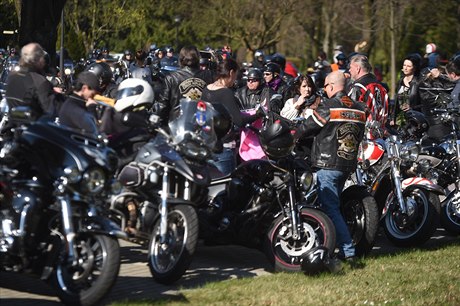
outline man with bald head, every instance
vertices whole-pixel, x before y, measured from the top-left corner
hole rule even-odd
[[[38,43],[30,43],[22,47],[19,62],[20,66],[20,70],[16,72],[11,72],[7,79],[6,92],[5,97],[10,108],[17,106],[30,106],[37,118],[43,115],[47,115],[53,118],[57,116],[57,110],[59,102],[63,100],[64,97],[54,92],[52,83],[47,80],[44,74],[44,70],[46,65],[46,53]]]
[[[366,121],[365,104],[354,101],[344,93],[345,87],[345,78],[342,71],[334,71],[326,76],[324,90],[327,96],[319,105],[312,115],[307,118],[298,131],[298,137],[314,135],[315,137],[313,144],[311,157],[312,163],[317,172],[317,186],[319,202],[326,213],[334,223],[336,230],[337,243],[339,250],[339,257],[353,263],[356,258],[355,250],[349,231],[340,211],[340,196],[346,180],[350,173],[356,169],[358,148],[364,134],[364,126]]]

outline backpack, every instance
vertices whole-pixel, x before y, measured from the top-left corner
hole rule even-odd
[[[358,101],[365,103],[370,113],[368,117],[367,121],[377,121],[381,123],[382,127],[384,127],[389,113],[389,100],[387,91],[384,86],[380,83],[373,82],[375,83],[370,83],[365,86],[359,83],[357,83],[354,85],[360,88],[361,94]]]

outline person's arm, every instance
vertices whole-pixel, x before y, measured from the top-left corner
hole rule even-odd
[[[299,117],[300,112],[299,111],[295,106],[295,104],[294,99],[296,99],[296,98],[292,98],[287,100],[283,108],[280,113],[280,115],[287,119],[291,120],[295,118]]]
[[[324,103],[320,103],[317,109],[313,111],[312,115],[307,117],[305,121],[298,127],[296,134],[296,138],[298,138],[317,135],[319,132],[330,119],[330,109]]]

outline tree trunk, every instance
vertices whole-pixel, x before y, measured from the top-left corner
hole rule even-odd
[[[56,66],[56,53],[57,27],[60,22],[61,11],[64,7],[66,0],[42,0],[38,1],[34,0],[22,0],[21,5],[21,11],[19,35],[19,43],[20,47],[32,42],[37,42],[49,53],[51,62],[50,65]]]

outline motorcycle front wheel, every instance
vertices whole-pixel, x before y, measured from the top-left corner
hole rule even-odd
[[[379,217],[378,206],[372,195],[365,190],[351,188],[344,191],[341,197],[341,212],[350,232],[355,248],[356,255],[361,256],[368,255],[371,251],[374,245],[379,223]]]
[[[441,207],[441,226],[451,235],[460,235],[460,190],[455,189],[447,198]]]
[[[408,208],[407,214],[401,212],[395,196],[392,194],[389,195],[391,203],[389,210],[385,216],[384,221],[384,230],[387,237],[394,245],[401,247],[409,247],[422,245],[429,239],[435,231],[438,225],[440,216],[440,204],[439,197],[435,194],[426,190],[417,189],[403,191],[403,196]]]
[[[301,236],[298,240],[293,238],[291,220],[281,215],[273,221],[266,236],[265,245],[265,253],[274,270],[278,272],[297,272],[301,271],[302,255],[314,248],[318,246],[324,246],[332,253],[334,250],[336,241],[335,228],[332,222],[326,214],[317,209],[311,208],[303,208],[300,212],[300,220]]]
[[[66,258],[62,258],[58,264],[51,280],[51,284],[56,290],[58,296],[63,303],[69,305],[94,305],[107,294],[115,283],[118,276],[120,265],[120,250],[118,240],[115,238],[103,235],[89,234],[78,234],[75,239],[78,260],[75,266]]]
[[[171,284],[181,278],[189,266],[196,249],[198,238],[199,227],[197,214],[194,208],[188,205],[176,205],[169,210],[167,218],[167,229],[166,238],[163,244],[160,240],[160,218],[154,224],[148,251],[148,262],[151,273],[156,282],[163,284]]]

